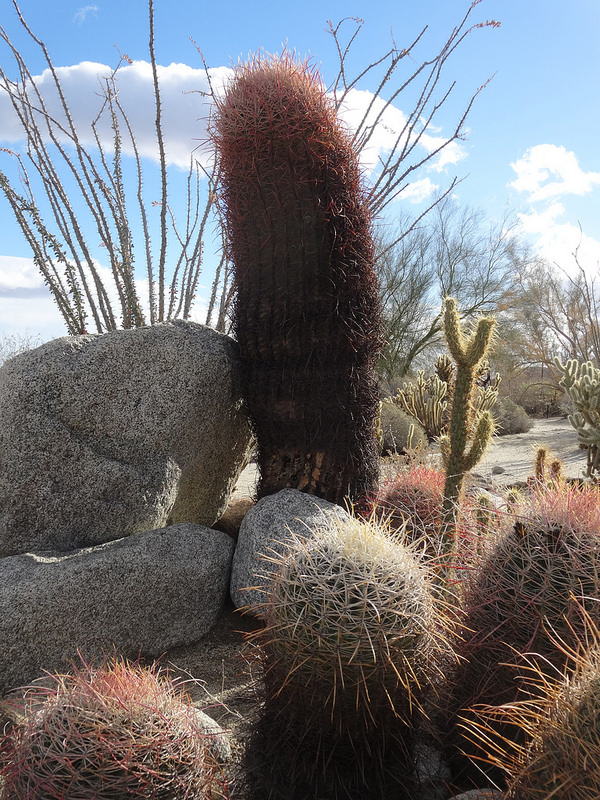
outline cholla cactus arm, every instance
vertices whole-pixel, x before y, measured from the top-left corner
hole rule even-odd
[[[443,548],[447,553],[454,549],[454,530],[457,505],[460,498],[464,474],[476,465],[488,445],[494,430],[493,418],[487,406],[491,397],[483,398],[479,413],[474,405],[475,374],[478,366],[489,350],[495,322],[491,317],[480,318],[472,335],[468,338],[464,335],[455,298],[446,298],[444,310],[444,326],[449,350],[457,365],[448,444],[444,444],[446,475],[446,482],[444,490],[444,503]]]
[[[479,418],[477,424],[471,445],[468,452],[464,455],[464,471],[468,473],[479,462],[491,440],[495,428],[493,417],[489,411],[485,411]]]
[[[570,359],[564,364],[556,357],[555,364],[562,376],[559,385],[565,389],[573,405],[574,412],[568,417],[570,423],[577,432],[579,443],[588,449],[588,466],[587,473],[590,478],[600,469],[600,371],[591,361],[580,363],[574,359]]]

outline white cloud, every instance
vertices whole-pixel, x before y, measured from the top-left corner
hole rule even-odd
[[[207,139],[207,123],[210,107],[208,79],[203,68],[173,63],[168,66],[158,66],[162,103],[162,122],[168,163],[185,169],[189,166],[191,153],[195,151],[198,158]],[[351,129],[355,130],[368,110],[368,124],[378,120],[376,129],[361,154],[361,162],[368,174],[376,170],[380,160],[393,150],[408,121],[404,112],[393,106],[386,107],[383,99],[374,97],[372,92],[354,89],[349,91],[340,115]],[[157,160],[158,154],[155,131],[154,94],[151,65],[145,61],[135,61],[120,67],[117,73],[119,100],[129,117],[141,156]],[[76,65],[55,68],[83,146],[94,146],[94,139],[91,124],[100,110],[105,78],[111,74],[111,67],[100,63],[85,61]],[[24,141],[23,131],[6,93],[0,90],[0,141],[11,146]],[[66,127],[66,122],[50,71],[45,70],[34,79],[49,113]],[[459,142],[451,142],[427,165],[427,169],[440,172],[466,157],[466,152]],[[417,153],[432,153],[447,140],[432,128],[420,136]],[[233,71],[225,66],[209,69],[212,86],[218,93],[231,76]],[[105,114],[98,126],[101,141],[108,151],[112,148],[113,136],[109,115]],[[132,147],[124,140],[124,152],[132,154]],[[79,10],[83,13],[96,7],[87,6]],[[69,140],[65,133],[58,137],[63,141]]]
[[[189,166],[191,153],[207,138],[206,126],[210,102],[202,93],[208,91],[208,80],[203,68],[193,68],[185,64],[158,65],[162,102],[162,117],[167,161],[184,169]],[[119,99],[130,120],[141,156],[157,160],[158,154],[155,131],[154,94],[151,65],[144,61],[136,61],[119,68],[117,75]],[[111,68],[99,63],[86,61],[73,66],[56,68],[81,141],[86,146],[95,145],[91,124],[102,106],[103,79],[111,74]],[[23,141],[23,132],[6,93],[2,91],[0,95],[0,142],[15,144]],[[45,69],[35,80],[49,113],[66,126],[66,123],[50,71]],[[109,116],[105,114],[99,126],[101,141],[109,150],[112,146],[113,134]],[[208,70],[214,87],[218,90],[231,75],[231,70],[223,66]],[[131,154],[132,148],[124,140],[124,151]],[[63,134],[60,140],[67,141],[68,137]]]
[[[0,336],[4,335],[19,334],[26,330],[46,341],[67,334],[66,325],[32,258],[0,256]],[[103,285],[107,289],[111,306],[120,325],[120,305],[112,273],[110,269],[96,262],[95,266]],[[204,298],[199,296],[192,308],[190,319],[205,324],[208,305]],[[140,278],[135,281],[137,290],[145,312],[148,313],[148,278]],[[96,332],[91,313],[89,319],[90,332]]]
[[[587,194],[600,184],[600,172],[586,172],[581,169],[575,154],[564,147],[550,144],[541,144],[528,149],[524,156],[510,165],[518,177],[508,185],[518,191],[527,193],[531,202],[548,200],[570,194],[579,195]]]
[[[44,285],[43,280],[37,268],[31,258],[4,256],[0,255],[0,292],[38,289]]]
[[[600,242],[582,232],[579,227],[563,219],[566,214],[565,207],[560,202],[554,202],[543,211],[532,210],[518,215],[523,233],[532,238],[538,253],[550,262],[556,264],[568,272],[572,273],[576,271],[577,267],[574,256],[576,250],[579,264],[589,272],[597,272],[600,262]]]
[[[415,181],[409,184],[402,192],[399,197],[401,200],[407,200],[412,203],[419,203],[431,196],[439,189],[438,185],[433,183],[429,178],[423,178],[425,179]]]
[[[360,153],[361,163],[368,174],[377,168],[379,161],[391,152],[400,137],[399,150],[407,144],[408,131],[404,133],[407,122],[407,118],[403,111],[391,105],[386,108],[383,98],[374,98],[373,93],[366,90],[351,89],[348,93],[345,101],[339,112],[340,117],[352,130],[356,130],[368,112],[366,123],[373,125],[377,120],[377,125],[368,142]],[[466,157],[467,153],[459,142],[449,142],[431,162],[427,164],[427,169],[440,172]],[[426,132],[420,136],[418,146],[424,151],[422,155],[431,154],[447,141],[445,137]],[[438,128],[431,128],[432,132],[439,132]],[[404,191],[400,197],[407,197]]]

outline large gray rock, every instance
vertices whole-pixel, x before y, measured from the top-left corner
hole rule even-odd
[[[223,513],[242,466],[250,436],[237,379],[236,343],[230,338],[197,323],[178,321],[161,325],[96,335],[59,338],[13,359],[0,368],[0,556],[49,549],[69,550],[91,546],[178,522],[192,522],[210,527]]]
[[[140,654],[151,658],[160,657],[167,649],[196,642],[213,627],[226,599],[234,544],[226,534],[191,524],[181,524],[70,553],[55,552],[29,553],[0,559],[0,692],[33,681],[45,671],[64,670],[70,662],[78,661],[78,651],[85,658],[114,653],[134,658]]]
[[[230,591],[233,602],[239,608],[248,607],[248,612],[260,617],[260,610],[250,608],[265,601],[265,592],[261,587],[267,583],[269,574],[274,570],[274,566],[268,559],[269,554],[284,552],[287,542],[294,536],[309,537],[315,529],[335,524],[335,519],[343,521],[349,517],[348,513],[341,507],[314,496],[292,489],[285,489],[277,493],[263,498],[246,513],[240,528],[238,540],[233,559]]]

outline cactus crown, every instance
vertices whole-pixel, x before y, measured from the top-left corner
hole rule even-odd
[[[268,628],[260,636],[276,659],[280,670],[283,664],[289,675],[307,685],[316,684],[334,706],[338,690],[344,688],[367,707],[369,694],[375,691],[374,682],[382,681],[391,702],[399,684],[404,681],[408,691],[425,653],[439,652],[441,627],[427,575],[417,558],[414,549],[393,539],[379,526],[352,518],[342,522],[333,517],[330,526],[315,530],[309,539],[296,538],[285,554],[268,558],[276,562],[277,569],[267,588],[268,599],[261,609]]]

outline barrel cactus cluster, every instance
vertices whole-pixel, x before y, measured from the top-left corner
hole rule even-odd
[[[259,614],[265,625],[249,637],[263,669],[254,715],[249,719],[242,768],[230,791],[241,800],[446,800],[458,791],[486,784],[485,769],[474,768],[474,758],[493,761],[507,800],[591,800],[600,796],[599,688],[597,638],[588,649],[590,626],[600,625],[600,487],[571,485],[539,455],[536,479],[503,509],[466,497],[465,476],[476,466],[493,436],[495,388],[477,388],[478,370],[491,348],[495,320],[483,316],[468,330],[454,298],[445,298],[442,318],[450,357],[438,362],[438,378],[402,396],[405,410],[419,409],[440,449],[442,470],[412,462],[409,451],[403,472],[378,491],[379,461],[377,434],[380,405],[374,368],[382,337],[370,211],[357,154],[316,71],[286,52],[282,57],[259,56],[235,68],[231,83],[218,101],[212,129],[221,180],[219,195],[235,277],[234,333],[238,343],[245,399],[257,442],[260,498],[290,488],[348,507],[349,514],[288,540],[284,549],[273,554]],[[0,798],[212,798],[228,794],[210,744],[189,706],[154,673],[116,662],[55,677],[53,688],[32,692],[27,710],[0,742]],[[561,365],[566,389],[581,406],[572,417],[583,445],[596,448],[596,370]],[[431,789],[431,756],[443,753],[448,769]],[[510,735],[518,756],[503,761],[499,741]],[[527,692],[536,704],[535,726],[519,703]],[[477,727],[476,705],[487,706],[487,728]]]

